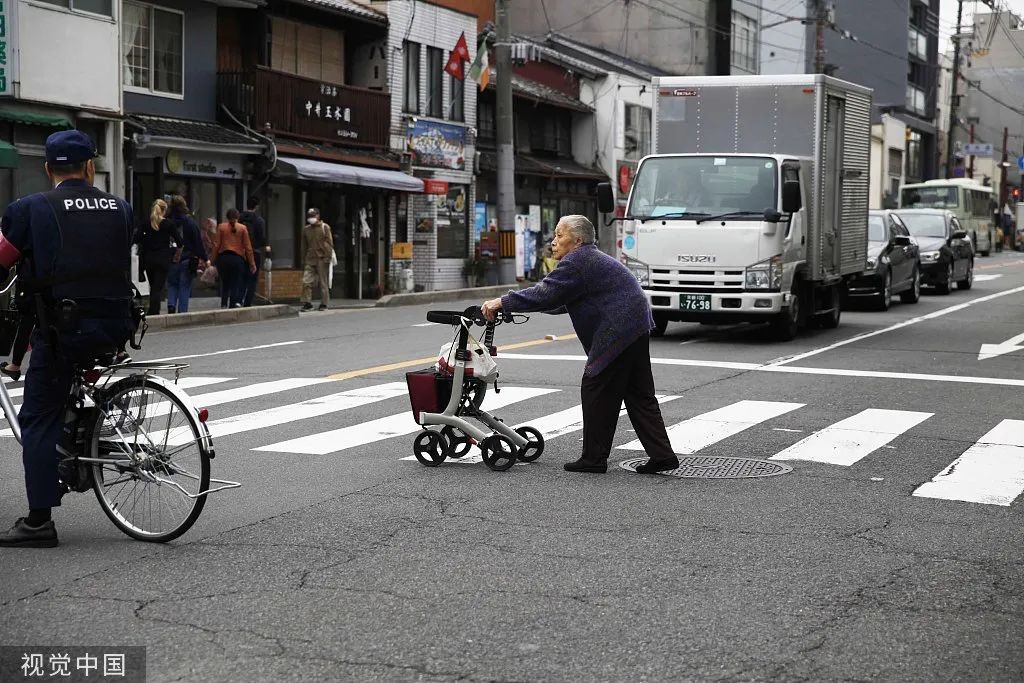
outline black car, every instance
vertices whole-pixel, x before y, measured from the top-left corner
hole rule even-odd
[[[954,281],[959,289],[966,290],[972,287],[974,275],[974,248],[967,234],[952,211],[940,209],[906,209],[897,212],[918,244],[922,285],[936,288],[940,294],[950,294]]]
[[[867,299],[879,310],[888,310],[893,293],[899,293],[902,303],[916,303],[920,297],[921,278],[918,260],[918,247],[912,240],[908,229],[893,210],[869,211],[868,222],[868,236],[867,269],[850,279],[845,292],[847,300]]]

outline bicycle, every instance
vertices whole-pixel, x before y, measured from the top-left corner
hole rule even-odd
[[[102,509],[114,525],[133,539],[151,542],[168,542],[184,534],[197,520],[210,493],[241,487],[241,483],[211,478],[211,461],[215,456],[212,438],[206,423],[208,411],[197,409],[188,395],[176,383],[187,364],[140,362],[115,362],[112,357],[101,359],[95,367],[76,367],[66,410],[63,435],[58,445],[58,485],[63,493],[93,490]],[[0,404],[13,436],[21,443],[19,419],[6,385],[0,382]],[[10,327],[18,321],[13,315],[0,316],[0,354],[9,355],[13,336]],[[172,382],[154,373],[174,373]],[[0,294],[4,294],[13,286],[16,276]]]

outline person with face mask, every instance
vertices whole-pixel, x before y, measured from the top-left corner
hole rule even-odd
[[[0,279],[7,279],[7,269],[20,262],[18,281],[36,310],[38,324],[31,337],[32,350],[19,417],[29,512],[0,538],[0,547],[53,547],[59,544],[50,509],[60,505],[61,495],[78,482],[61,480],[58,449],[75,368],[92,367],[100,357],[113,357],[130,338],[134,328],[132,312],[131,251],[134,224],[132,210],[125,200],[94,188],[96,147],[90,138],[79,130],[65,130],[50,135],[45,144],[45,170],[55,189],[22,198],[9,205],[0,222]]]
[[[241,307],[244,295],[245,276],[247,272],[251,274],[257,271],[251,242],[246,226],[239,222],[239,211],[233,208],[226,212],[227,221],[222,223],[218,227],[212,254],[220,279],[221,308]]]
[[[327,309],[330,301],[330,275],[331,261],[334,249],[332,232],[330,226],[321,220],[319,210],[311,207],[307,212],[307,222],[302,231],[302,249],[304,266],[302,295],[303,311],[312,310],[312,292],[315,285],[319,287],[321,302],[318,310],[322,311]]]

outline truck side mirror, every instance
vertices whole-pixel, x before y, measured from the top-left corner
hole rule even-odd
[[[615,208],[613,191],[610,183],[597,183],[597,198],[599,211],[606,214],[615,212]]]
[[[798,212],[802,207],[801,187],[799,181],[793,180],[788,180],[783,183],[782,190],[782,212],[789,214]]]

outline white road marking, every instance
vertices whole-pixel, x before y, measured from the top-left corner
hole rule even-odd
[[[1024,491],[1024,420],[1003,420],[945,469],[913,492],[912,496],[1008,506]]]
[[[1001,274],[974,274],[974,282],[982,282],[994,280],[1004,276]]]
[[[1024,379],[972,376],[945,375],[922,373],[909,373],[831,368],[819,368],[798,366],[748,363],[725,361],[676,359],[668,358],[651,358],[652,364],[715,368],[748,371],[796,374],[805,374],[829,376],[919,380],[924,381],[1024,387]],[[500,354],[500,359],[527,360],[586,361],[586,355],[547,355],[519,354],[510,352]]]
[[[823,347],[777,360],[769,365],[778,366],[787,364],[849,344],[916,324],[925,321],[941,317],[957,311],[963,310],[975,305],[1013,294],[1024,292],[1024,286],[1022,286],[974,299],[921,316],[910,319],[879,330],[861,334]]]
[[[931,417],[934,413],[893,410],[867,409],[853,416],[840,421],[805,438],[775,455],[770,459],[812,461],[845,466],[849,466],[889,443],[903,433]]]
[[[343,411],[407,394],[406,382],[392,382],[337,393],[305,401],[211,421],[207,424],[214,438],[265,428]],[[172,445],[179,445],[191,438],[191,433],[186,429],[176,429],[172,430],[169,440]],[[150,436],[154,440],[163,439],[163,434],[158,432]]]
[[[147,362],[160,362],[198,358],[249,351],[293,345],[304,343],[303,341],[289,341],[255,346],[224,350],[206,353],[154,359],[150,361],[147,358]]]
[[[412,325],[414,327],[425,327],[439,325],[439,323],[429,322],[425,323],[421,323]]]
[[[1024,341],[1024,332],[998,344],[981,344],[977,360],[984,360],[1019,351],[1024,350],[1024,346],[1020,346]]]
[[[737,434],[753,426],[801,407],[806,404],[782,402],[743,400],[725,407],[702,414],[668,427],[668,432],[674,452],[681,454],[690,454]],[[617,447],[626,450],[643,450],[643,446],[638,439]]]
[[[413,434],[421,429],[414,419],[410,410],[402,413],[396,414],[334,430],[318,433],[252,449],[258,451],[281,452],[315,455],[323,455],[337,452],[397,436]],[[489,393],[482,407],[489,412],[519,402],[559,391],[555,389],[522,387],[505,387],[499,394]],[[405,389],[405,384],[401,383],[403,394]]]

